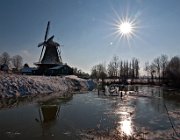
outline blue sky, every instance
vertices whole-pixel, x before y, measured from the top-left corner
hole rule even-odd
[[[150,61],[162,54],[166,54],[170,57],[175,55],[179,55],[180,49],[180,2],[179,0],[1,0],[0,9],[0,53],[7,51],[11,56],[13,55],[20,54],[24,59],[24,63],[28,63],[31,65],[39,60],[41,49],[36,46],[43,40],[47,23],[50,19],[51,23],[49,37],[54,34],[55,36],[54,40],[63,45],[61,48],[63,62],[68,64],[74,67],[78,67],[84,71],[89,72],[92,66],[102,62],[108,64],[109,60],[115,55],[124,60],[129,60],[133,57],[139,58],[141,66],[143,66],[145,61]],[[113,25],[118,18],[122,18],[126,16],[130,19],[136,19],[136,26],[138,27],[135,31],[136,36],[133,36],[128,43],[125,38],[119,39],[116,35],[112,34],[117,31]]]

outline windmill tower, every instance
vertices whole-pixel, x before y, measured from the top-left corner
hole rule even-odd
[[[42,72],[47,70],[48,69],[62,64],[61,53],[60,49],[59,51],[60,44],[56,43],[58,42],[53,41],[54,35],[52,36],[48,39],[47,40],[50,27],[50,22],[49,20],[46,28],[46,30],[44,40],[44,41],[38,44],[38,47],[41,47],[42,46],[41,54],[40,55],[39,62],[35,63],[35,65],[37,65],[39,70],[43,71]]]

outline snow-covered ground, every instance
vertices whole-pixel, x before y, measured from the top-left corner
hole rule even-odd
[[[18,75],[1,73],[0,76],[0,98],[6,98],[23,96],[30,95],[34,95],[52,93],[57,93],[62,94],[66,92],[70,92],[69,93],[76,90],[91,90],[93,89],[95,85],[93,81],[91,80],[89,80],[81,79],[73,75],[69,76],[62,76],[64,77],[56,76],[51,77],[49,76],[36,76]]]

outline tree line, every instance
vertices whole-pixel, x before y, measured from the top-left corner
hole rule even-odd
[[[79,77],[79,78],[88,79],[90,78],[88,77],[90,77],[88,73],[82,71],[82,70],[75,67],[73,69],[73,75],[75,75]]]
[[[11,57],[7,52],[3,52],[0,56],[0,66],[5,65],[9,67],[12,67],[16,72],[20,70],[22,67],[27,67],[28,67],[30,66],[26,63],[25,62],[24,66],[23,65],[23,58],[19,55],[15,55]],[[89,78],[89,74],[82,71],[82,70],[75,67],[73,69],[73,74],[81,78],[87,79]]]
[[[146,77],[148,80],[147,84],[148,83],[155,84],[165,84],[178,87],[180,84],[180,58],[179,56],[175,56],[168,60],[168,56],[164,54],[161,55],[156,58],[154,58],[152,62],[145,62],[144,67],[145,68],[143,68],[146,73]],[[105,64],[101,63],[96,65],[92,67],[91,72],[91,78],[103,81],[108,78],[113,79],[119,79],[119,81],[124,82],[126,82],[128,78],[132,81],[139,78],[140,72],[140,66],[139,68],[140,61],[136,58],[132,58],[130,61],[126,60],[122,60],[120,59],[116,56],[114,56],[108,64],[107,67]]]
[[[170,84],[168,85],[179,87],[180,83],[180,58],[179,56],[175,56],[169,59],[168,60],[168,56],[164,54],[162,54],[162,55],[154,59],[151,63],[147,62],[146,61],[144,69],[147,73],[147,76],[150,77],[150,81],[153,83],[154,83],[154,79],[157,79],[160,85],[161,84]]]
[[[23,60],[23,58],[19,55],[15,55],[11,57],[7,52],[3,52],[0,56],[0,65],[7,65],[9,68],[10,64],[13,68],[14,67],[15,70],[18,71],[22,68]]]
[[[124,82],[126,82],[127,79],[131,79],[133,80],[139,78],[139,60],[136,58],[132,58],[132,60],[130,61],[126,60],[122,60],[118,58],[120,57],[114,56],[107,66],[106,68],[105,64],[103,64],[101,63],[96,65],[92,67],[91,74],[91,78],[98,79],[96,80],[102,79],[100,80],[104,81],[104,79],[108,77],[108,78],[113,79],[119,79],[119,81]]]

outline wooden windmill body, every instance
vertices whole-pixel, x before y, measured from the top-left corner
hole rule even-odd
[[[43,42],[38,44],[38,47],[41,47],[42,45],[42,50],[40,55],[39,62],[38,62],[34,64],[38,66],[38,73],[41,74],[42,74],[47,71],[47,69],[58,66],[58,65],[62,65],[62,64],[61,54],[58,48],[61,46],[57,43],[58,42],[53,41],[54,35],[52,36],[48,39],[47,39],[49,31],[50,23],[51,22],[48,22],[45,35],[44,40]],[[43,58],[42,56],[43,54]]]

